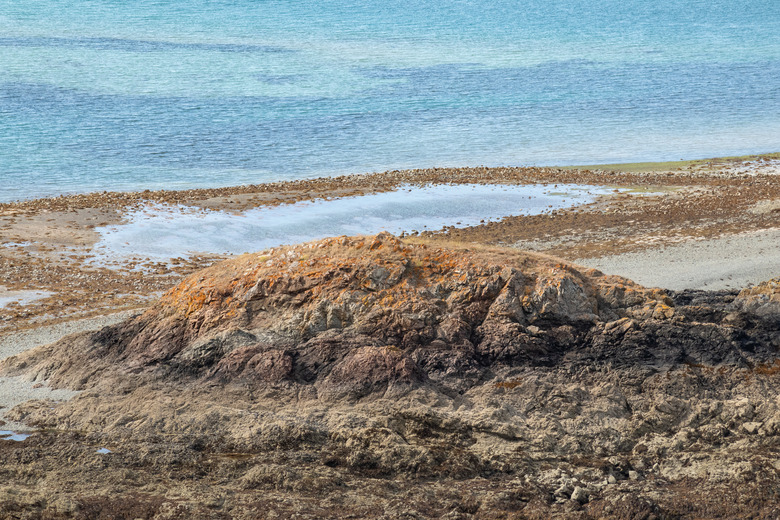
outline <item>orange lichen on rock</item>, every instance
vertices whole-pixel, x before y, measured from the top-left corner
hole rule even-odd
[[[359,331],[392,331],[406,327],[429,328],[430,341],[436,338],[434,330],[444,321],[456,319],[475,329],[487,318],[501,316],[525,325],[538,320],[611,321],[634,307],[661,319],[669,317],[668,303],[661,311],[655,311],[658,295],[627,280],[605,276],[593,270],[580,272],[572,266],[538,255],[500,250],[433,249],[423,245],[408,244],[389,234],[381,234],[368,239],[340,237],[248,255],[221,263],[191,276],[169,292],[148,312],[148,316],[177,316],[197,325],[199,335],[213,328],[263,326],[306,337],[331,328],[353,327]],[[242,316],[243,322],[235,323],[227,316]]]
[[[761,283],[751,287],[741,290],[735,302],[741,308],[764,313],[771,312],[775,313],[780,311],[780,277],[778,277]]]
[[[417,348],[449,348],[465,350],[484,361],[500,357],[532,359],[553,347],[541,348],[531,329],[542,327],[558,330],[551,341],[561,346],[572,342],[594,324],[640,315],[665,320],[672,314],[664,295],[621,278],[605,276],[595,270],[582,270],[545,256],[500,249],[431,248],[423,244],[408,244],[385,232],[374,237],[340,237],[244,255],[194,273],[164,295],[152,308],[117,332],[118,339],[107,339],[119,364],[137,370],[167,362],[200,373],[208,366],[210,377],[245,376],[253,370],[259,373],[254,380],[277,381],[293,375],[286,367],[291,359],[284,348],[303,349],[317,341],[324,359],[314,362],[317,368],[339,359],[347,367],[366,367],[372,363],[409,383],[421,379],[412,359]],[[338,353],[321,345],[337,337]],[[382,347],[400,348],[398,357]],[[335,385],[331,376],[324,385]]]
[[[245,255],[220,263],[187,277],[142,315],[98,336],[106,352],[105,361],[135,372],[163,364],[177,371],[218,378],[246,376],[254,370],[253,381],[317,378],[308,372],[328,374],[348,358],[362,361],[342,366],[377,364],[379,372],[390,371],[409,384],[424,379],[414,367],[424,363],[418,349],[454,349],[486,364],[495,359],[538,360],[582,340],[591,326],[628,317],[669,318],[668,300],[656,290],[646,289],[624,279],[569,265],[547,256],[513,250],[481,248],[437,248],[405,242],[385,232],[373,237],[338,237]],[[541,328],[557,331],[542,342],[533,331]],[[398,348],[401,359],[396,359],[386,347]],[[329,388],[336,384],[331,376],[322,383]],[[301,357],[312,356],[311,367]],[[294,359],[295,370],[284,368]]]

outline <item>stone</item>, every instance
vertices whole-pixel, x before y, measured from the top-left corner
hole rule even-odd
[[[571,500],[578,502],[582,504],[587,503],[589,499],[589,493],[587,489],[579,486],[576,486],[573,491],[571,495]]]

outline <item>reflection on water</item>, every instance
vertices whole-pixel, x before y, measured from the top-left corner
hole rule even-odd
[[[425,187],[407,187],[391,192],[329,200],[321,200],[254,209],[239,214],[216,211],[202,211],[181,207],[161,206],[140,210],[130,215],[127,224],[97,228],[103,237],[94,249],[100,263],[111,263],[119,258],[138,257],[170,259],[194,253],[218,253],[237,254],[256,251],[284,244],[293,244],[330,236],[373,234],[384,231],[395,233],[440,229],[447,226],[466,227],[509,216],[536,214],[590,202],[598,195],[609,192],[605,188],[575,185],[528,185],[518,186],[496,185],[434,185]]]
[[[0,430],[0,440],[23,441],[27,439],[31,435],[29,434],[21,433],[17,433],[12,431],[6,430]]]

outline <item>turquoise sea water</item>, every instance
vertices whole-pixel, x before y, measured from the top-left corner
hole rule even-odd
[[[216,0],[212,1],[112,0],[0,0],[0,200],[110,189],[125,190],[233,185],[291,178],[434,166],[579,164],[647,160],[665,160],[780,151],[780,4],[777,0],[618,0],[366,1]]]

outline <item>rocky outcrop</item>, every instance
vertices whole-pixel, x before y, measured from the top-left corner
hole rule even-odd
[[[550,365],[592,343],[594,335],[622,337],[627,330],[646,320],[667,322],[675,316],[669,297],[661,291],[642,288],[624,279],[604,276],[595,271],[580,271],[557,260],[514,252],[433,249],[404,243],[389,234],[370,238],[338,238],[239,258],[196,273],[167,294],[146,313],[126,323],[64,342],[44,354],[40,352],[6,363],[61,386],[82,389],[98,385],[109,373],[151,377],[160,380],[240,381],[253,385],[313,385],[318,394],[360,398],[392,383],[415,387],[433,380],[465,392],[473,383],[459,376],[499,366]]]
[[[747,515],[771,517],[780,483],[775,455],[780,448],[780,333],[776,280],[738,293],[664,292],[538,255],[499,249],[432,248],[383,234],[375,237],[337,238],[235,258],[189,277],[141,316],[98,332],[75,336],[3,362],[2,371],[84,391],[76,398],[58,406],[32,401],[11,411],[13,418],[119,447],[108,468],[140,467],[169,473],[173,482],[207,479],[221,494],[241,493],[206,512],[191,508],[190,516],[253,517],[253,504],[272,489],[276,497],[264,506],[284,517],[310,510],[312,517],[362,516],[479,518],[553,516],[584,518],[743,517]],[[444,486],[428,495],[420,491],[433,480]],[[351,508],[344,509],[344,492],[356,497]],[[376,487],[379,482],[396,482],[397,490]],[[393,497],[402,490],[407,499],[399,502]]]

